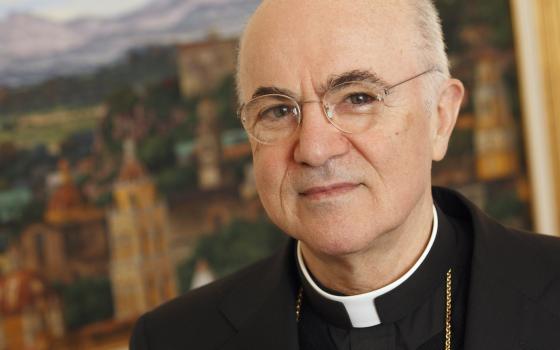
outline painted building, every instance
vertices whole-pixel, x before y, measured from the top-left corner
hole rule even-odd
[[[186,97],[204,96],[210,93],[219,86],[226,77],[234,72],[236,67],[237,39],[221,40],[217,38],[210,38],[209,40],[181,45],[178,48],[178,68],[180,79],[180,86],[182,95]]]
[[[221,166],[222,162],[222,149],[218,102],[210,96],[217,90],[226,78],[234,73],[236,64],[237,40],[222,40],[214,37],[206,41],[178,46],[178,67],[181,93],[184,98],[204,97],[198,103],[196,110],[198,122],[196,137],[196,154],[199,183],[199,188],[203,190],[212,190],[220,188],[224,185]]]
[[[511,102],[503,78],[503,67],[498,56],[487,54],[478,61],[475,69],[476,77],[474,89],[474,106],[476,119],[475,136],[476,167],[478,178],[482,180],[494,180],[514,176],[519,172],[518,147],[517,131],[511,109]]]
[[[111,261],[110,273],[115,310],[115,319],[125,319],[134,317],[176,296],[175,268],[170,258],[170,237],[167,208],[164,202],[157,197],[155,185],[135,156],[135,147],[131,140],[125,144],[125,155],[118,179],[114,186],[115,207],[109,214]]]
[[[15,349],[28,350],[35,350],[52,349],[54,343],[60,340],[64,335],[64,327],[60,301],[55,294],[37,274],[27,270],[19,270],[7,274],[0,279],[0,350],[11,350]]]
[[[108,275],[108,242],[104,211],[86,202],[80,191],[73,181],[68,163],[61,160],[59,172],[57,176],[60,180],[58,185],[54,187],[48,203],[43,222],[29,225],[21,233],[19,246],[23,267],[38,272],[50,282],[69,282],[79,278],[102,276]]]

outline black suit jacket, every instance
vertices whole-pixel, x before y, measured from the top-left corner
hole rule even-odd
[[[434,200],[445,214],[463,222],[467,232],[472,233],[473,249],[467,309],[464,350],[502,349],[549,350],[560,349],[560,239],[508,229],[488,217],[462,196],[450,190],[434,189]],[[296,272],[293,241],[284,250],[235,274],[193,291],[161,306],[141,317],[137,323],[131,341],[131,350],[143,350],[193,349],[200,350],[298,350],[297,324],[295,318]]]

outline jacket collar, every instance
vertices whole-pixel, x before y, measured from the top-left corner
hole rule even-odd
[[[434,200],[446,215],[453,216],[468,225],[467,231],[473,235],[473,245],[472,272],[476,281],[480,277],[485,280],[489,278],[494,279],[503,285],[502,289],[510,291],[514,290],[531,298],[538,298],[542,293],[553,277],[545,272],[549,270],[542,259],[538,259],[539,253],[533,246],[528,247],[520,232],[514,233],[489,217],[459,193],[448,189],[435,187],[433,191]],[[533,271],[542,271],[538,275]]]
[[[428,244],[415,264],[404,275],[394,282],[376,290],[356,296],[344,296],[323,286],[311,276],[304,263],[298,245],[298,269],[304,292],[305,300],[321,318],[331,324],[343,329],[358,328],[364,328],[378,325],[382,323],[393,323],[411,313],[433,296],[435,291],[444,283],[446,273],[453,265],[457,257],[457,248],[456,233],[452,226],[444,216],[438,221],[441,211],[434,206],[432,230]]]
[[[465,336],[465,350],[493,348],[498,349],[520,349],[519,335],[525,327],[524,315],[531,311],[531,301],[539,298],[553,279],[548,268],[538,257],[539,253],[532,247],[527,247],[520,234],[513,233],[487,216],[461,195],[454,191],[435,187],[433,191],[434,200],[444,213],[461,221],[467,226],[466,231],[473,235],[473,248]],[[227,294],[218,307],[222,313],[238,333],[223,346],[221,350],[259,349],[280,350],[298,350],[297,324],[295,320],[295,299],[297,284],[294,241],[290,240],[283,250],[271,258],[260,263],[261,278],[257,283],[249,277],[239,279],[239,283]]]
[[[549,267],[545,265],[534,245],[527,245],[527,234],[508,229],[489,217],[465,198],[457,192],[441,188],[434,188],[433,193],[434,199],[447,215],[455,217],[470,226],[465,230],[473,235],[473,249],[467,310],[467,320],[465,332],[465,350],[486,349],[521,349],[524,342],[528,347],[531,343],[522,338],[528,329],[532,329],[537,326],[528,324],[528,315],[536,311],[534,301],[538,300],[553,280]]]

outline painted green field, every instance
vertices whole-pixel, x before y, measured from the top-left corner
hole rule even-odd
[[[5,120],[0,122],[0,143],[9,142],[13,143],[19,147],[26,148],[41,144],[51,147],[55,147],[62,141],[74,133],[92,129],[96,127],[104,115],[104,108],[101,106],[95,106],[73,109],[59,109],[49,112],[37,114],[32,114],[21,116],[15,121]]]

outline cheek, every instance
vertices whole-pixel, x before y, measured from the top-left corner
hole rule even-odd
[[[253,163],[256,186],[263,205],[267,211],[276,210],[281,204],[281,194],[283,190],[283,180],[286,174],[287,164],[279,149],[274,149],[268,146],[256,147],[253,153]]]
[[[400,163],[401,172],[403,177],[408,178],[411,183],[423,183],[431,177],[431,169],[432,157],[430,137],[430,122],[427,115],[423,114],[411,114],[406,115],[406,126],[399,131],[394,137],[396,154],[394,156],[396,161]]]
[[[429,177],[431,168],[430,127],[427,115],[410,113],[399,118],[395,118],[393,123],[388,123],[385,128],[376,130],[366,135],[360,135],[355,144],[364,157],[379,175],[380,179],[387,185],[402,187],[407,183],[422,181]]]

